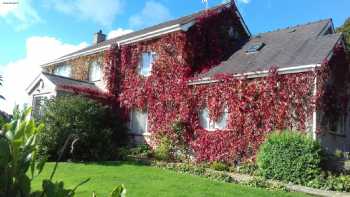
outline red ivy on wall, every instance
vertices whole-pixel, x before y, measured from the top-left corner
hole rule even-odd
[[[254,156],[259,146],[264,140],[266,134],[273,130],[289,129],[306,130],[307,123],[310,119],[315,106],[313,101],[314,97],[312,93],[314,85],[315,73],[311,72],[285,75],[278,75],[276,69],[272,69],[269,76],[252,80],[250,79],[239,79],[227,76],[224,78],[220,77],[221,81],[215,84],[195,86],[194,91],[192,105],[195,113],[205,106],[209,108],[210,116],[212,120],[216,120],[221,116],[223,108],[227,107],[229,112],[228,129],[224,131],[207,132],[199,126],[198,114],[194,113],[192,117],[191,122],[194,127],[194,139],[191,144],[199,161],[213,161],[238,162],[250,157]]]
[[[215,78],[221,82],[202,85],[189,86],[188,82],[195,74],[218,64],[230,55],[240,45],[240,41],[228,36],[228,27],[234,26],[242,41],[246,39],[242,27],[236,25],[239,19],[235,12],[235,8],[220,7],[221,11],[215,10],[204,14],[197,19],[197,23],[187,33],[177,32],[166,35],[160,38],[120,47],[119,49],[112,47],[105,55],[104,75],[108,90],[113,102],[118,103],[126,112],[135,109],[148,111],[149,131],[156,137],[160,132],[174,139],[171,127],[175,121],[180,121],[186,124],[187,130],[185,134],[188,144],[192,149],[198,161],[213,161],[238,162],[253,157],[266,135],[273,130],[286,128],[304,130],[308,127],[317,102],[318,108],[335,100],[329,99],[334,94],[323,90],[329,78],[329,65],[335,62],[327,62],[319,70],[302,73],[283,75],[277,74],[277,67],[273,67],[268,76],[262,78],[250,79],[222,75]],[[211,120],[218,120],[226,106],[229,112],[228,129],[224,131],[218,131],[208,132],[200,127],[199,123],[198,110],[208,106]],[[145,77],[138,74],[138,66],[140,55],[144,52],[156,52],[157,56],[152,69],[152,75]],[[319,89],[316,97],[313,92],[316,75]]]

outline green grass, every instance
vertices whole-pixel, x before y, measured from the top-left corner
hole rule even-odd
[[[297,193],[274,192],[232,184],[213,181],[205,178],[181,174],[174,172],[146,166],[135,165],[124,163],[90,164],[82,164],[60,163],[55,176],[53,180],[64,180],[65,184],[68,188],[72,188],[81,181],[87,178],[92,178],[89,182],[79,188],[75,196],[82,197],[90,197],[92,192],[95,191],[99,197],[107,197],[116,185],[123,184],[127,187],[127,197],[216,197],[254,197],[270,197],[274,196],[283,197],[305,197],[305,195]],[[42,179],[49,177],[53,167],[53,163],[48,163],[40,176],[36,178],[32,184],[33,191],[40,189]]]

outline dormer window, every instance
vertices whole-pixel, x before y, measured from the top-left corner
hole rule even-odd
[[[249,45],[247,49],[246,48],[246,53],[255,53],[260,51],[265,45],[265,43],[261,42],[259,43],[257,43]]]
[[[90,63],[89,72],[89,81],[92,81],[93,82],[101,80],[101,76],[102,72],[101,70],[101,66],[97,61]]]
[[[55,68],[53,72],[56,76],[57,75],[65,77],[71,77],[71,66],[67,64],[63,64],[65,65],[60,65]]]
[[[145,52],[141,55],[140,59],[138,71],[139,74],[143,76],[150,76],[151,74],[153,64],[155,59],[156,53],[152,52]]]

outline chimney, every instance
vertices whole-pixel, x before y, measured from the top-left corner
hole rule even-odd
[[[106,40],[106,35],[102,33],[102,30],[100,30],[100,31],[94,34],[93,40],[93,44],[97,44]]]

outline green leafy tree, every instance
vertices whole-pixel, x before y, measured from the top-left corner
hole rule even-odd
[[[0,75],[0,86],[2,86],[3,80],[3,76]],[[0,95],[0,99],[1,99],[5,100],[4,96]]]
[[[43,114],[41,121],[46,124],[45,131],[40,136],[41,154],[48,155],[50,160],[57,160],[59,151],[67,138],[72,134],[78,137],[71,140],[71,146],[63,153],[62,160],[66,160],[70,159],[76,161],[89,161],[108,160],[116,158],[116,151],[119,146],[125,144],[127,138],[126,131],[127,129],[123,121],[119,118],[118,114],[108,106],[103,105],[91,99],[80,96],[61,96],[46,102],[43,106]]]
[[[348,50],[349,48],[350,50],[350,18],[348,18],[344,23],[342,26],[337,29],[337,32],[342,32],[344,35]]]

